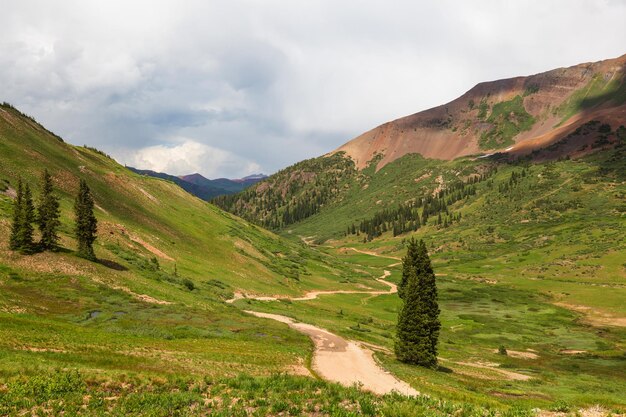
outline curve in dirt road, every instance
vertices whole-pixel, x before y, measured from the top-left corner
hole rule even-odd
[[[385,291],[377,291],[373,290],[369,291],[351,290],[338,290],[316,291],[307,292],[303,297],[290,297],[268,296],[260,296],[246,295],[237,291],[232,298],[224,301],[231,304],[240,299],[247,299],[259,301],[277,301],[280,299],[284,299],[292,301],[304,301],[313,300],[322,295],[345,294],[363,294],[376,295],[393,294],[397,292],[397,285],[384,279],[391,275],[390,271],[385,270],[383,276],[375,280],[389,286],[389,290]]]
[[[401,261],[402,259],[398,257],[391,256],[381,255],[375,252],[362,250],[352,247],[347,247],[346,249],[354,251],[358,253],[359,253],[371,256],[376,257],[389,259]]]
[[[289,317],[275,314],[244,310],[247,313],[262,318],[272,319],[286,324],[290,327],[309,336],[314,341],[315,351],[313,359],[313,368],[322,378],[348,386],[358,384],[364,389],[383,395],[394,391],[411,396],[419,395],[419,392],[403,381],[399,380],[379,366],[374,359],[372,350],[357,342],[347,340],[324,329],[308,324],[298,322]],[[393,294],[397,292],[397,285],[385,280],[391,273],[385,269],[383,275],[376,280],[389,286],[388,291],[358,291],[354,290],[314,291],[307,293],[302,297],[283,297],[292,301],[299,301],[312,300],[322,295],[337,294],[368,294],[374,296],[386,294]],[[231,303],[244,298],[262,301],[277,301],[279,297],[255,296],[249,297],[236,292],[234,297],[225,302]]]
[[[365,389],[381,395],[395,391],[405,395],[416,396],[420,393],[403,381],[399,380],[379,366],[374,359],[372,351],[353,341],[349,341],[328,331],[309,324],[297,322],[293,319],[285,316],[274,314],[251,311],[244,311],[257,317],[271,319],[284,323],[296,330],[309,336],[315,344],[315,353],[313,359],[313,368],[322,378],[348,386],[358,384]]]

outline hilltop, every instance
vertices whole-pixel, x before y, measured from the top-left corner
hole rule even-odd
[[[589,121],[596,120],[619,126],[626,118],[626,54],[618,58],[557,69],[535,75],[480,83],[458,98],[449,103],[383,124],[357,137],[338,148],[335,152],[343,152],[355,162],[357,168],[362,169],[378,155],[382,155],[377,169],[407,154],[417,153],[427,158],[450,160],[460,157],[507,149],[518,154],[523,154],[551,145],[575,131]]]

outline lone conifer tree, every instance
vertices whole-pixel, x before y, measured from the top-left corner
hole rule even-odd
[[[412,237],[408,242],[407,252],[405,256],[402,261],[403,261],[402,275],[401,280],[398,286],[398,294],[403,300],[405,297],[405,289],[407,285],[410,271],[412,267],[413,268],[418,269],[418,242]]]
[[[93,212],[94,202],[89,188],[85,180],[80,179],[80,183],[79,192],[75,200],[74,208],[76,221],[75,228],[75,232],[78,243],[78,255],[87,259],[96,260],[92,245],[96,238],[97,226],[97,220]]]
[[[55,248],[58,240],[57,230],[60,225],[59,199],[53,193],[52,179],[47,169],[43,172],[42,183],[42,194],[39,203],[37,221],[41,235],[40,245],[43,250],[51,250]]]
[[[9,246],[10,250],[18,250],[20,246],[19,235],[20,225],[20,221],[22,209],[23,193],[23,186],[21,178],[18,181],[16,193],[16,197],[13,203],[13,211],[11,232]]]
[[[438,304],[438,293],[436,285],[436,278],[431,263],[426,245],[422,239],[419,244],[418,250],[420,262],[422,269],[417,271],[418,276],[421,306],[425,321],[430,344],[429,351],[429,360],[433,366],[437,363],[437,346],[441,323],[439,319],[440,310]]]
[[[404,303],[398,317],[397,332],[397,338],[395,346],[396,355],[400,361],[430,367],[437,364],[437,345],[440,327],[440,322],[438,317],[440,312],[437,301],[437,291],[435,277],[424,241],[416,242],[413,238],[409,243],[407,254],[403,261],[403,292],[402,296]]]

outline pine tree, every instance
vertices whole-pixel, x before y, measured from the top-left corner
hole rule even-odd
[[[37,221],[41,235],[40,245],[43,250],[51,250],[55,248],[58,240],[57,230],[60,225],[60,220],[59,199],[53,193],[52,179],[47,169],[43,172],[42,183],[42,194],[39,203]]]
[[[17,249],[24,253],[28,254],[33,253],[34,249],[33,234],[34,230],[32,224],[35,220],[35,209],[33,203],[32,195],[29,184],[26,184],[23,188],[23,195],[21,201],[21,208],[19,211],[18,219],[17,242]]]
[[[411,238],[403,266],[403,279],[404,283],[402,296],[404,303],[398,317],[397,336],[395,347],[396,355],[400,361],[408,363],[431,367],[437,364],[437,343],[441,325],[438,317],[440,312],[437,301],[437,291],[435,277],[427,251],[426,246],[423,241],[417,242]]]
[[[401,361],[406,363],[431,366],[429,365],[433,365],[424,359],[430,357],[430,341],[428,337],[428,330],[423,316],[421,312],[421,307],[419,291],[419,281],[414,267],[410,267],[408,273],[408,277],[406,285],[406,293],[403,305],[398,316],[397,333],[397,337],[395,345],[395,351],[397,358]]]
[[[401,280],[398,286],[398,294],[400,298],[404,299],[405,289],[407,285],[410,272],[412,268],[415,269],[418,267],[418,243],[415,238],[411,238],[408,242],[407,252],[405,256],[402,261],[403,263]]]
[[[78,255],[87,259],[96,260],[92,245],[96,238],[97,226],[97,220],[93,212],[94,202],[89,188],[85,180],[81,179],[80,183],[79,192],[76,198],[74,206],[76,222],[75,228],[75,232],[78,243]]]
[[[13,212],[11,232],[10,239],[9,248],[12,250],[17,250],[20,248],[19,235],[21,214],[23,206],[23,186],[21,178],[18,181],[16,193],[16,198],[13,203]]]
[[[436,278],[431,263],[426,245],[423,241],[420,241],[418,250],[421,268],[416,271],[418,276],[421,307],[425,322],[429,341],[429,357],[425,362],[435,365],[437,361],[437,347],[439,334],[441,326],[439,318],[440,310],[438,304],[438,293],[436,285]]]

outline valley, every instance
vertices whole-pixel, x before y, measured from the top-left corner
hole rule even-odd
[[[179,181],[185,178],[130,170],[95,148],[71,145],[8,103],[0,105],[0,415],[255,415],[410,416],[414,415],[507,416],[624,415],[626,411],[626,113],[623,57],[479,85],[451,103],[382,125],[323,156],[299,162],[230,195],[203,194]],[[393,352],[402,300],[397,295],[409,238],[423,239],[436,274],[441,325],[437,367],[429,368],[399,362]],[[49,170],[60,205],[59,248],[29,254],[9,249],[18,180],[28,183],[38,197],[43,168]],[[74,200],[81,178],[91,187],[98,226],[94,262],[78,256],[74,219]]]

